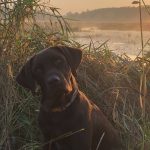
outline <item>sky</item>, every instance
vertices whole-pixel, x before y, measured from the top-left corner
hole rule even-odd
[[[72,12],[80,12],[88,10],[91,10],[99,8],[116,7],[130,6],[134,6],[131,3],[135,0],[50,0],[52,6],[54,6],[61,9],[60,13],[61,11],[64,14],[71,11]],[[150,0],[144,0],[146,4],[150,4]]]

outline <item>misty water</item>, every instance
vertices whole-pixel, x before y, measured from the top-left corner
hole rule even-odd
[[[99,45],[103,43],[108,40],[107,44],[109,48],[109,49],[118,54],[123,54],[125,53],[132,58],[134,58],[138,55],[141,50],[141,35],[139,31],[124,31],[110,30],[106,30],[88,29],[84,29],[80,32],[75,32],[74,39],[82,44],[89,44],[91,40],[91,38],[93,42],[98,45],[99,43]],[[150,37],[150,32],[146,31],[143,32],[144,40],[144,42],[145,44]],[[150,46],[148,45],[144,48],[145,52],[149,50],[150,52]]]

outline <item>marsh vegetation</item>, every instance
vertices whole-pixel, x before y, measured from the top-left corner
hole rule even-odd
[[[9,0],[0,2],[0,84],[0,150],[39,150],[41,147],[41,134],[38,128],[37,118],[39,106],[39,95],[33,97],[31,93],[18,86],[15,79],[15,77],[21,67],[30,56],[43,49],[46,47],[57,45],[66,45],[83,49],[83,60],[78,71],[78,82],[81,89],[99,106],[112,123],[119,131],[122,136],[122,140],[127,150],[133,150],[134,148],[142,150],[149,150],[150,144],[150,56],[148,51],[142,55],[137,55],[133,60],[125,54],[120,55],[118,54],[112,53],[106,41],[95,44],[91,39],[87,44],[80,43],[72,39],[70,35],[72,33],[67,21],[62,17],[57,8],[52,7],[43,4],[36,0]],[[49,22],[48,26],[41,26],[36,14],[49,18]],[[147,39],[143,45],[149,49],[149,39]],[[143,49],[139,51],[139,54],[144,50]]]

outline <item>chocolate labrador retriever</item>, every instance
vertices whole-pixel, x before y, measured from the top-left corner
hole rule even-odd
[[[114,150],[121,149],[121,144],[119,136],[117,132],[98,107],[90,100],[79,90],[75,79],[76,75],[76,70],[81,62],[82,54],[81,50],[64,46],[59,47],[52,47],[44,50],[32,57],[23,67],[16,79],[19,84],[24,87],[34,92],[37,84],[41,87],[42,94],[41,99],[41,104],[39,116],[39,125],[42,132],[44,136],[45,142],[42,150]]]

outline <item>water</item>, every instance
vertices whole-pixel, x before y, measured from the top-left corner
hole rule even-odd
[[[91,37],[95,44],[101,43],[99,44],[101,44],[108,40],[107,44],[109,48],[109,49],[118,54],[122,54],[125,53],[132,58],[134,58],[138,55],[141,50],[141,41],[140,32],[138,31],[124,31],[106,30],[98,30],[92,29],[94,30],[87,29],[85,30],[80,31],[82,32],[75,32],[74,39],[79,42],[83,44],[89,44],[91,40]],[[146,42],[150,37],[150,32],[146,31],[143,32],[144,38],[144,42]],[[146,51],[150,51],[150,46],[148,45],[147,45],[144,50]]]

